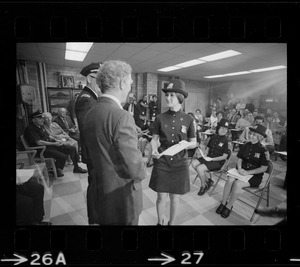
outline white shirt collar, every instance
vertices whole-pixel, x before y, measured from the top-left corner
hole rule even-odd
[[[106,97],[111,99],[115,101],[122,110],[123,108],[119,99],[112,95],[108,94],[103,94],[99,97]]]

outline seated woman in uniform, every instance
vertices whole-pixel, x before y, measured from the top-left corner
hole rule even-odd
[[[239,174],[243,176],[248,175],[253,175],[247,182],[229,176],[226,182],[224,187],[222,201],[218,208],[217,207],[216,213],[221,214],[222,218],[227,218],[230,214],[234,203],[242,192],[242,188],[249,186],[254,187],[258,187],[262,180],[264,172],[268,169],[268,162],[266,156],[267,150],[261,143],[262,140],[267,137],[266,132],[266,128],[262,125],[258,125],[249,128],[249,137],[250,141],[243,145],[239,151],[237,155],[238,160],[236,168]]]
[[[216,134],[213,135],[210,139],[207,146],[206,153],[208,157],[205,159],[198,154],[199,158],[192,161],[192,167],[196,170],[201,181],[201,186],[198,195],[202,195],[209,190],[213,183],[213,181],[207,178],[205,172],[208,171],[213,171],[221,169],[226,160],[228,156],[228,142],[227,135],[229,126],[229,122],[225,119],[221,119],[217,126],[216,130]]]

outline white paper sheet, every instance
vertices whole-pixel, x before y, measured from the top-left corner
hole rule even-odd
[[[22,183],[20,184],[27,182],[33,175],[35,171],[35,169],[17,169],[16,176],[16,183],[18,184]]]
[[[237,170],[238,169],[233,168],[229,170],[228,171],[228,175],[238,179],[239,180],[246,182],[248,182],[253,175],[240,175]]]
[[[159,157],[163,156],[164,155],[172,156],[187,148],[190,145],[189,142],[182,142],[177,144],[176,144],[167,149],[160,154]]]
[[[274,151],[277,153],[282,155],[287,156],[287,152],[283,151]]]

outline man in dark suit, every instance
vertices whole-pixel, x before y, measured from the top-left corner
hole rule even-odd
[[[131,67],[127,63],[120,61],[108,61],[103,63],[97,74],[96,81],[100,88],[102,93],[97,102],[86,114],[83,134],[86,141],[89,157],[92,161],[93,166],[92,177],[90,186],[91,190],[87,192],[94,201],[94,205],[95,211],[98,215],[97,224],[104,225],[137,225],[140,214],[142,210],[142,192],[141,181],[145,178],[146,172],[146,167],[143,161],[141,152],[138,149],[137,131],[133,117],[126,111],[122,107],[121,103],[125,101],[128,94],[131,88],[132,81],[131,76]]]
[[[77,125],[74,124],[71,119],[67,114],[67,109],[65,108],[59,108],[58,110],[59,116],[55,118],[55,120],[54,121],[59,124],[59,125],[69,136],[77,141],[79,146],[80,137],[79,136],[79,131]]]
[[[134,93],[129,93],[127,99],[128,99],[125,104],[124,103],[123,109],[128,111],[133,117],[135,121],[136,125],[138,125],[139,124],[141,112],[139,106],[135,104],[135,98],[133,94]]]
[[[90,184],[92,169],[92,162],[88,160],[87,152],[88,153],[85,142],[83,134],[83,127],[85,123],[85,115],[97,101],[97,98],[101,95],[101,91],[96,82],[96,75],[101,63],[92,63],[87,66],[83,68],[80,74],[86,77],[86,85],[83,89],[79,94],[75,103],[75,111],[78,123],[79,131],[80,132],[81,150],[82,162],[87,165],[88,173],[88,186],[87,191],[89,192],[90,188]],[[89,199],[90,194],[87,194],[88,209],[87,210],[88,217],[90,225],[94,223],[96,214],[92,214],[94,209],[90,209],[93,204],[93,199]]]

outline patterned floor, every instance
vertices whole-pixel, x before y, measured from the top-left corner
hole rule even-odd
[[[206,194],[202,196],[197,195],[199,188],[199,179],[193,184],[196,173],[190,166],[191,191],[180,198],[178,214],[176,221],[176,225],[272,225],[277,223],[283,218],[262,216],[255,215],[254,221],[250,222],[252,208],[240,201],[236,202],[232,211],[229,217],[225,219],[214,212],[221,201],[223,187],[225,182],[221,180],[215,190],[211,197]],[[87,178],[87,174],[73,174],[73,165],[67,165],[64,170],[64,176],[51,182],[51,186],[46,188],[44,200],[45,214],[44,221],[50,221],[54,225],[88,225],[87,218],[86,200]],[[286,171],[286,162],[279,158],[275,162],[273,159],[274,167],[273,177],[271,181],[270,194],[270,207],[286,208],[286,191],[283,187]],[[156,198],[156,193],[148,187],[150,177],[152,168],[147,168],[147,177],[142,181],[143,189],[143,202],[144,208],[139,220],[139,225],[156,225],[157,219],[155,204]],[[254,203],[255,197],[246,192],[242,194],[241,199],[250,203]],[[165,222],[169,221],[169,201],[167,201],[166,206]],[[233,166],[236,161],[236,152],[234,152],[229,166]],[[265,201],[263,201],[260,207],[266,207]],[[86,167],[82,162],[81,167]]]

